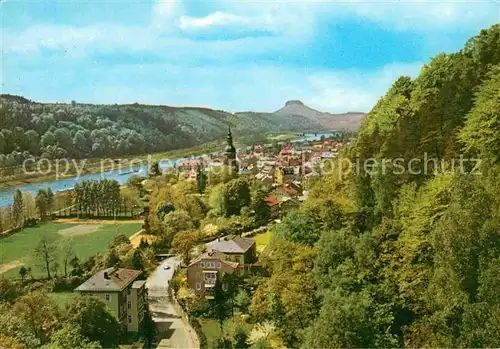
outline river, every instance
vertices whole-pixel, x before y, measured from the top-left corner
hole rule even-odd
[[[24,185],[23,186],[6,188],[0,188],[0,207],[5,207],[11,204],[14,192],[18,189],[24,192],[28,192],[35,197],[37,189],[44,189],[51,188],[52,192],[56,192],[73,189],[76,184],[82,181],[100,179],[104,178],[117,180],[120,184],[124,184],[132,175],[147,175],[148,164],[143,164],[132,168],[121,169],[100,173],[88,174],[78,177],[66,178],[44,182]],[[321,136],[330,137],[337,131],[326,131],[328,132],[312,133],[306,133],[302,138],[294,140],[293,142],[298,142],[319,140]],[[190,158],[194,158],[207,155],[205,154],[196,156],[180,158],[160,162],[160,167],[164,169],[172,166]]]

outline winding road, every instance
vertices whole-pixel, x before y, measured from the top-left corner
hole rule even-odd
[[[173,276],[174,270],[180,263],[179,257],[172,257],[163,261],[149,277],[146,284],[148,289],[149,305],[153,318],[159,332],[158,339],[157,348],[162,348],[197,349],[199,347],[196,335],[190,325],[183,319],[169,299],[167,292],[169,282]]]

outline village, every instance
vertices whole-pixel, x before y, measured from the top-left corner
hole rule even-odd
[[[116,318],[116,330],[122,333],[119,340],[108,342],[103,338],[100,343],[140,346],[179,347],[210,347],[224,339],[223,333],[227,320],[250,312],[249,303],[253,296],[256,280],[269,277],[269,267],[265,262],[268,246],[276,230],[281,226],[290,212],[296,212],[306,199],[313,184],[331,168],[332,162],[351,140],[350,136],[337,131],[297,136],[302,138],[236,148],[230,128],[222,149],[209,155],[185,159],[168,168],[162,167],[160,163],[153,163],[147,176],[131,176],[125,185],[120,185],[114,180],[82,181],[72,190],[53,194],[48,190],[39,190],[36,200],[24,193],[19,205],[26,210],[18,227],[3,233],[3,243],[13,242],[17,246],[32,246],[27,249],[11,251],[4,273],[29,288],[34,283],[42,281],[37,287],[64,304],[83,302],[77,295],[92,296],[103,302],[103,307]],[[33,217],[29,208],[34,205],[39,216]],[[38,242],[29,236],[44,236]],[[109,245],[99,245],[99,241],[109,241]],[[97,194],[99,201],[88,200]],[[217,313],[220,306],[226,310]]]
[[[198,157],[180,162],[175,168],[179,176],[195,182],[201,172],[219,169],[223,170],[224,165],[230,164],[238,176],[246,178],[255,185],[265,188],[269,193],[266,200],[271,208],[273,218],[278,218],[291,209],[296,208],[307,198],[308,190],[311,186],[313,181],[318,178],[332,168],[333,161],[342,149],[354,140],[349,136],[338,131],[326,132],[322,134],[315,133],[311,140],[288,141],[264,145],[260,144],[237,150],[234,148],[231,131],[229,130],[227,141],[228,145],[226,150],[202,157]]]

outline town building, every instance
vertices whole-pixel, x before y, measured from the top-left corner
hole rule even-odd
[[[227,255],[215,250],[211,250],[204,253],[191,262],[188,266],[187,271],[187,280],[188,284],[197,296],[204,296],[208,290],[214,287],[217,280],[225,274],[231,274],[239,272],[239,263],[226,260]]]
[[[237,236],[224,236],[206,244],[208,250],[216,250],[226,255],[226,260],[238,262],[242,268],[247,264],[254,263],[256,256],[256,244],[254,239]]]
[[[245,273],[256,260],[256,244],[254,239],[235,236],[224,236],[207,244],[207,251],[198,257],[189,264],[187,270],[187,280],[189,285],[194,291],[197,296],[205,296],[207,291],[215,286],[216,281],[226,274],[241,273]]]
[[[82,294],[94,296],[104,301],[110,310],[118,318],[124,332],[138,332],[142,324],[147,308],[147,296],[146,281],[137,279],[140,275],[142,271],[112,267],[98,272],[74,290]]]

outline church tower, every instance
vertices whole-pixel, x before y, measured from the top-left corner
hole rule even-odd
[[[238,165],[236,159],[236,150],[233,144],[232,134],[229,126],[228,131],[227,140],[227,144],[224,151],[224,164],[228,166],[232,166],[234,169],[238,170]]]

